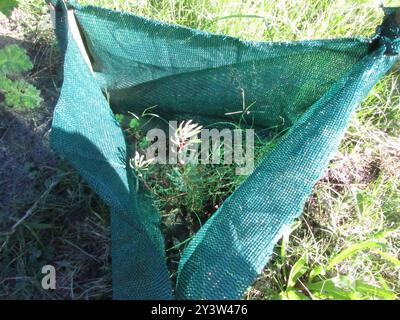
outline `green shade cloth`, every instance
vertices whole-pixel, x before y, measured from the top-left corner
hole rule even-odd
[[[53,148],[71,163],[111,209],[113,294],[115,299],[239,299],[265,266],[277,241],[300,213],[314,185],[324,172],[346,129],[352,113],[373,86],[396,62],[400,49],[400,30],[395,20],[395,8],[388,8],[383,23],[371,39],[343,39],[288,42],[246,42],[229,36],[217,35],[98,7],[69,4],[74,10],[94,71],[90,71],[66,25],[66,7],[62,1],[52,1],[56,6],[56,32],[65,57],[63,87],[54,115],[51,139]],[[136,191],[136,178],[127,165],[128,152],[122,131],[112,112],[139,112],[157,104],[156,111],[171,120],[196,119],[211,123],[216,119],[233,122],[240,120],[241,115],[225,115],[241,109],[243,91],[251,110],[245,120],[261,130],[277,126],[288,129],[283,138],[198,232],[186,248],[180,262],[176,288],[172,288],[166,261],[163,236],[159,228],[160,218],[149,195],[142,190]]]

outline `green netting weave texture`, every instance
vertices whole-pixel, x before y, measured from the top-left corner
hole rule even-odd
[[[395,22],[394,9],[388,9],[383,24],[371,39],[343,39],[294,42],[245,42],[235,38],[208,33],[92,6],[73,6],[95,72],[90,71],[66,25],[66,8],[61,1],[53,1],[57,6],[57,35],[65,55],[63,84],[60,98],[55,110],[51,139],[53,148],[66,158],[110,207],[112,214],[112,264],[114,299],[239,299],[266,264],[276,243],[284,231],[300,213],[315,183],[321,176],[347,127],[350,116],[372,87],[396,62],[400,49],[400,28]],[[134,173],[127,167],[127,148],[122,131],[110,107],[116,112],[141,111],[157,104],[157,112],[171,120],[183,119],[238,121],[236,115],[226,115],[242,107],[242,92],[246,92],[246,100],[254,105],[246,120],[259,129],[280,125],[287,128],[287,133],[275,147],[199,231],[185,250],[180,263],[176,289],[172,289],[166,264],[163,237],[159,227],[160,219],[149,196],[141,191],[137,192]],[[109,95],[110,101],[105,98],[104,91]]]

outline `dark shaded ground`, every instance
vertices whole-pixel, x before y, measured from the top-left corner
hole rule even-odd
[[[60,68],[60,59],[53,65],[47,64],[54,49],[47,45],[36,45],[32,43],[22,42],[9,37],[0,36],[0,48],[11,43],[15,43],[27,49],[35,65],[28,78],[40,89],[44,103],[38,109],[31,111],[19,111],[1,105],[0,110],[0,211],[5,213],[5,221],[1,223],[6,225],[17,217],[24,202],[34,202],[36,190],[40,189],[43,183],[54,175],[54,168],[58,161],[49,147],[48,135],[51,125],[51,115],[58,97],[58,93],[55,86],[59,76],[55,68]]]
[[[62,62],[55,41],[44,41],[33,31],[30,35],[22,34],[18,24],[11,19],[0,20],[0,48],[15,43],[26,49],[34,65],[34,69],[23,77],[40,89],[44,104],[35,110],[18,111],[5,106],[2,102],[4,97],[0,97],[0,299],[107,299],[111,297],[111,277],[109,216],[107,207],[91,190],[75,171],[71,168],[50,149],[49,140],[53,110],[57,102],[62,81]],[[48,264],[54,265],[56,272],[56,290],[43,290],[41,286],[41,268]]]

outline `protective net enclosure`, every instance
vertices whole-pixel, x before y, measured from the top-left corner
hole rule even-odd
[[[384,21],[373,37],[291,42],[246,42],[229,36],[217,35],[97,7],[52,1],[56,9],[56,32],[64,57],[64,80],[59,101],[55,110],[51,138],[53,148],[68,160],[109,206],[111,211],[112,241],[113,294],[115,299],[239,299],[266,264],[276,243],[284,231],[300,213],[315,183],[321,176],[346,129],[351,114],[373,86],[396,62],[400,49],[400,29],[395,8],[386,8]],[[113,113],[140,112],[156,104],[158,112],[167,120],[188,119],[201,119],[202,123],[221,121],[236,122],[242,116],[235,113],[242,105],[242,92],[253,109],[244,117],[255,128],[268,130],[278,126],[285,130],[284,136],[199,230],[187,246],[179,263],[176,287],[172,286],[167,266],[163,235],[160,229],[160,216],[154,206],[152,197],[142,188],[137,188],[137,177],[127,164],[129,151],[121,128]],[[73,9],[90,61],[88,65],[67,23],[68,11]]]

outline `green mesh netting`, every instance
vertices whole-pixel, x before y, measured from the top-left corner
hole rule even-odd
[[[290,42],[247,42],[227,36],[217,35],[97,7],[72,5],[95,72],[90,71],[66,25],[66,8],[62,1],[53,1],[57,9],[57,35],[65,56],[63,85],[60,98],[55,110],[51,138],[53,148],[71,163],[110,207],[112,228],[112,272],[114,299],[239,299],[266,264],[277,241],[283,232],[302,211],[303,206],[313,187],[322,174],[346,129],[351,114],[372,87],[394,64],[400,51],[400,30],[396,22],[394,7],[386,10],[385,20],[374,37],[367,39],[344,39]],[[253,106],[248,120],[261,129],[284,123],[288,129],[283,138],[198,232],[184,251],[179,268],[176,288],[172,288],[166,262],[163,236],[159,228],[160,218],[147,194],[137,191],[134,173],[127,166],[127,148],[122,131],[112,111],[141,111],[156,104],[159,112],[169,119],[185,118],[220,119],[233,122],[239,119],[225,114],[238,110],[242,104],[242,89]]]

